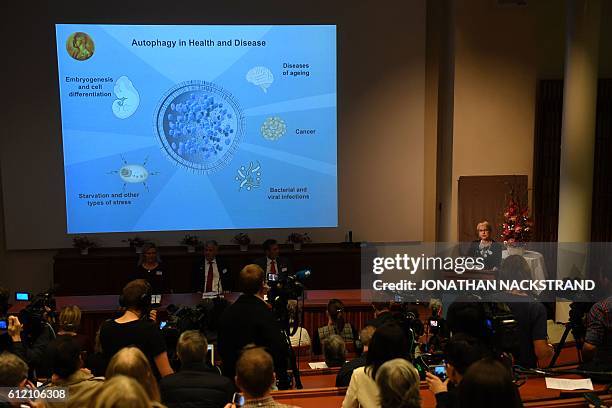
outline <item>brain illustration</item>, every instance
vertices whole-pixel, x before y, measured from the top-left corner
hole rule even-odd
[[[155,112],[155,132],[161,144],[162,148],[169,158],[184,168],[201,173],[208,174],[213,173],[226,166],[231,160],[240,143],[244,129],[244,118],[240,106],[231,94],[222,88],[212,83],[194,80],[179,84],[169,90],[162,98]]]
[[[274,76],[269,68],[262,66],[257,66],[252,68],[247,72],[246,76],[246,80],[256,86],[259,86],[265,93],[267,90],[270,87],[274,80]]]

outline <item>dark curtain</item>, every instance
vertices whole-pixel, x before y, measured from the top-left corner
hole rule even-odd
[[[534,148],[534,216],[535,226],[534,241],[553,242],[557,240],[558,234],[559,167],[560,159],[563,92],[563,80],[543,80],[538,83],[536,106]],[[591,241],[612,241],[612,97],[612,79],[602,79],[598,84],[597,116],[596,121],[596,137],[594,163],[593,196]]]
[[[460,242],[469,242],[478,238],[476,227],[477,223],[486,220],[493,226],[492,237],[495,241],[502,241],[500,227],[504,219],[503,214],[506,209],[511,190],[514,190],[522,205],[526,205],[528,197],[528,175],[500,175],[498,176],[460,176],[458,184],[458,234]]]
[[[553,242],[557,240],[558,226],[558,213],[560,158],[562,116],[563,92],[563,80],[546,80],[539,82],[536,100],[534,161],[533,198],[534,238],[534,242]]]
[[[598,92],[596,126],[596,143],[595,145],[592,220],[591,241],[596,242],[608,242],[612,241],[612,79],[599,80],[598,88]]]

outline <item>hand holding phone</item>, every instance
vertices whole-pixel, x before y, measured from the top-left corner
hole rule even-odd
[[[232,401],[232,405],[238,408],[243,406],[245,402],[244,396],[240,393],[236,392],[233,395]]]

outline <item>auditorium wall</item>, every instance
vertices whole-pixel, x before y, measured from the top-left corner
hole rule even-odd
[[[318,0],[299,6],[276,0],[263,4],[258,2],[210,3],[203,21],[212,22],[338,23],[339,98],[338,123],[339,228],[311,230],[310,234],[315,242],[342,242],[347,231],[352,229],[354,240],[385,241],[415,241],[423,238],[424,144],[425,0],[393,1],[386,7],[374,7],[370,1],[332,2]],[[44,249],[70,247],[72,238],[65,234],[63,178],[57,105],[56,74],[51,19],[42,12],[33,16],[22,6],[17,6],[15,15],[28,16],[28,23],[11,18],[9,30],[26,30],[31,34],[10,48],[16,62],[10,69],[10,76],[32,79],[8,84],[12,102],[3,114],[9,136],[1,139],[0,162],[4,197],[0,227],[3,231],[0,252],[1,281],[15,289],[18,283],[33,291],[46,288],[51,280],[53,250]],[[159,1],[147,2],[147,9],[112,1],[103,3],[64,2],[79,6],[73,8],[62,4],[65,21],[87,21],[100,12],[102,22],[111,22],[113,17],[126,20],[136,15],[142,23],[157,9],[157,21],[170,24],[179,11],[167,10],[166,3]],[[138,234],[162,244],[176,245],[184,233]],[[284,240],[291,230],[257,231],[248,231],[256,243],[272,236]],[[120,241],[135,234],[108,234],[94,238],[101,245],[124,245]],[[203,238],[215,238],[227,244],[236,231],[197,233]],[[184,23],[194,22],[194,13],[190,12]]]
[[[454,1],[454,46],[455,56],[452,164],[452,193],[438,198],[441,206],[451,206],[450,219],[440,219],[442,232],[438,238],[442,241],[457,239],[457,189],[459,176],[520,174],[528,176],[529,200],[532,208],[533,155],[536,85],[538,79],[562,78],[565,52],[565,3],[554,0],[543,0],[529,3],[528,7],[501,7],[491,0]],[[612,32],[609,24],[612,20],[612,2],[602,2],[600,46],[600,78],[612,76]]]
[[[356,240],[436,240],[436,222],[443,224],[438,240],[454,240],[457,233],[457,179],[463,175],[527,174],[532,185],[535,86],[538,78],[561,78],[563,74],[565,33],[564,3],[553,0],[530,1],[528,7],[498,7],[495,0],[463,0],[453,2],[455,64],[453,120],[452,189],[447,196],[436,197],[436,144],[438,132],[439,91],[441,2],[427,2],[427,54],[425,63],[413,64],[414,59],[424,58],[425,49],[419,47],[411,33],[425,33],[424,4],[419,2],[387,8],[373,7],[371,2],[352,2],[343,15],[345,20],[364,25],[367,29],[355,29],[345,38],[356,46],[339,45],[339,53],[350,62],[340,78],[340,92],[347,103],[339,102],[339,173],[340,221],[343,227],[335,231],[315,230],[311,232],[316,241],[342,241],[346,229],[353,229]],[[45,289],[51,281],[53,249],[7,250],[3,201],[0,199],[0,282],[13,289],[22,288],[33,292]],[[57,123],[20,120],[21,131],[12,120],[2,140],[0,175],[3,190],[7,192],[5,167],[17,168],[19,159],[5,153],[7,135],[19,135],[10,142],[18,144],[37,160],[46,161],[59,153],[59,147],[45,140],[32,145],[25,136],[41,133],[51,138],[57,137]],[[12,179],[8,181],[12,190],[21,182],[22,190],[37,189],[39,201],[21,203],[26,212],[48,211],[53,228],[64,228],[63,218],[57,219],[57,209],[63,211],[63,197],[53,203],[47,198],[63,194],[61,162],[38,173],[39,180],[26,173],[27,183]],[[612,77],[612,23],[612,2],[603,2],[600,48],[600,77]],[[21,115],[22,106],[34,112],[49,111],[48,104],[30,96],[14,94],[15,104],[9,104],[3,115]],[[55,74],[36,69],[37,84],[55,87]],[[314,3],[304,14],[306,21],[328,6],[323,1]],[[438,204],[452,207],[448,219],[437,219]],[[41,226],[23,232],[34,236],[47,233]],[[164,239],[173,244],[180,239],[181,234],[167,234]],[[421,160],[412,161],[407,152],[424,152]],[[250,234],[259,242],[267,235],[256,231]],[[228,241],[233,233],[220,233],[221,241]],[[63,238],[55,247],[69,246],[69,239]],[[342,6],[327,2],[337,12]],[[49,179],[59,179],[61,183],[49,183]],[[26,52],[22,50],[17,53],[24,59]],[[286,230],[275,234],[282,239]],[[411,131],[421,127],[420,135]],[[419,175],[418,181],[411,177],[412,173]]]

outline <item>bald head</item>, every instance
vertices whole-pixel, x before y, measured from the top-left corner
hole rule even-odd
[[[272,357],[262,348],[246,349],[241,355],[236,365],[236,382],[239,388],[253,398],[260,398],[266,395],[270,390],[274,382],[274,369]]]

